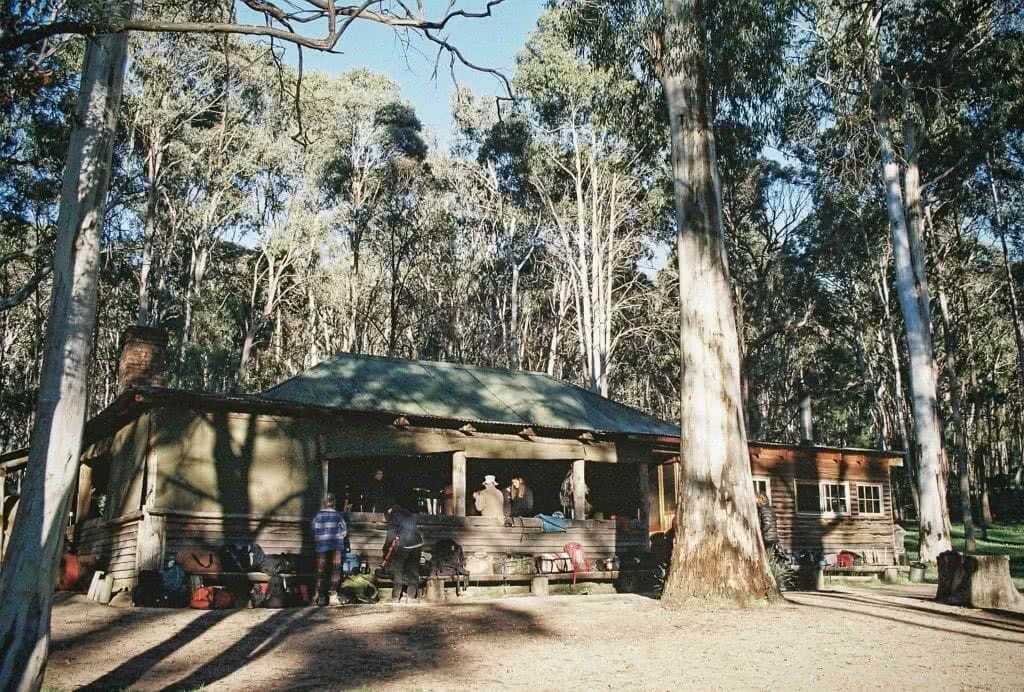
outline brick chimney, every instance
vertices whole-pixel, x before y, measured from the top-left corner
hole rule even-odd
[[[127,388],[135,385],[162,386],[164,382],[164,357],[169,338],[166,330],[156,327],[135,325],[128,328],[124,333],[118,373],[118,392],[122,392]]]

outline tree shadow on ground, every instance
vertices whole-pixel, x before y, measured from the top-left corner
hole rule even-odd
[[[793,605],[864,616],[908,626],[946,632],[962,636],[1006,643],[1019,642],[1024,644],[1024,615],[1005,611],[994,611],[985,615],[976,615],[974,610],[964,609],[960,612],[953,612],[864,595],[839,592],[821,591],[807,594],[787,594],[787,602]],[[793,599],[801,595],[810,597],[816,600],[822,599],[822,603],[808,603]],[[961,625],[971,629],[990,630],[990,634],[951,627],[953,625]],[[924,621],[899,616],[902,612],[924,617]],[[889,611],[892,615],[880,613],[876,610]]]
[[[395,680],[422,671],[457,673],[461,663],[457,645],[460,639],[474,637],[500,637],[512,634],[542,637],[552,636],[532,613],[493,602],[438,607],[396,606],[384,605],[318,609],[310,608],[279,610],[262,620],[239,625],[239,633],[233,642],[223,636],[223,627],[204,642],[205,634],[238,611],[210,611],[178,627],[168,638],[138,654],[83,687],[87,690],[124,689],[139,685],[177,690],[202,688],[217,683],[291,641],[289,666],[254,666],[251,670],[268,686],[286,688],[317,686],[357,687]],[[154,624],[151,619],[141,619],[126,626],[116,622],[109,627],[144,628]],[[372,627],[372,620],[384,616],[379,628]],[[60,642],[61,649],[67,650],[75,645]],[[206,661],[193,669],[195,658]],[[177,654],[178,660],[164,661]]]

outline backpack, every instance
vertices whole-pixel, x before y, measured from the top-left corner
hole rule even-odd
[[[379,593],[377,587],[368,579],[362,575],[353,575],[344,579],[339,586],[338,590],[339,596],[344,596],[348,602],[365,603],[375,603],[379,598]]]
[[[355,575],[359,570],[361,565],[361,559],[359,554],[348,552],[344,554],[343,563],[343,574]]]
[[[224,570],[243,572],[260,571],[260,567],[266,558],[264,551],[257,543],[238,543],[233,545],[225,546],[220,553]]]
[[[432,552],[430,575],[435,576],[455,576],[468,574],[464,552],[461,545],[451,539],[442,539],[437,541]]]
[[[585,572],[590,571],[594,568],[588,559],[587,559],[583,548],[581,544],[576,542],[569,542],[563,547],[564,551],[568,554],[572,568],[573,576],[573,582],[574,586],[577,572]]]
[[[266,588],[266,598],[262,607],[273,608],[283,608],[287,606],[288,601],[288,597],[283,578],[276,574],[271,576]]]
[[[292,556],[287,554],[281,554],[277,555],[270,555],[263,558],[259,564],[258,569],[272,577],[283,574],[292,573],[295,571],[293,563]]]
[[[267,599],[267,583],[259,583],[254,584],[250,592],[250,602],[252,607],[255,608],[264,607]]]
[[[567,532],[569,524],[569,520],[564,517],[555,515],[538,514],[537,517],[541,522],[542,532],[546,533],[553,532]]]
[[[159,573],[160,578],[164,592],[170,593],[182,591],[188,588],[188,576],[184,569],[176,563],[173,563]]]
[[[142,570],[139,572],[137,585],[132,590],[132,601],[134,606],[141,607],[159,607],[163,598],[163,585],[160,572],[156,570]]]
[[[224,609],[233,607],[234,600],[231,594],[226,590],[220,587],[210,586],[212,587],[200,587],[193,592],[189,603],[190,607],[196,609]]]

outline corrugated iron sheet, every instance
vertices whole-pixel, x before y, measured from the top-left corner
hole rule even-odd
[[[259,396],[274,400],[363,411],[381,411],[475,422],[493,422],[542,427],[622,433],[661,435],[679,435],[677,427],[637,410],[541,373],[342,353],[264,392]]]

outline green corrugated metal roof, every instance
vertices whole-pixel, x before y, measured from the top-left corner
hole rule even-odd
[[[466,421],[622,433],[661,435],[678,435],[678,428],[640,411],[541,373],[342,353],[260,394],[268,399],[362,411],[382,411],[410,416],[424,416]]]

